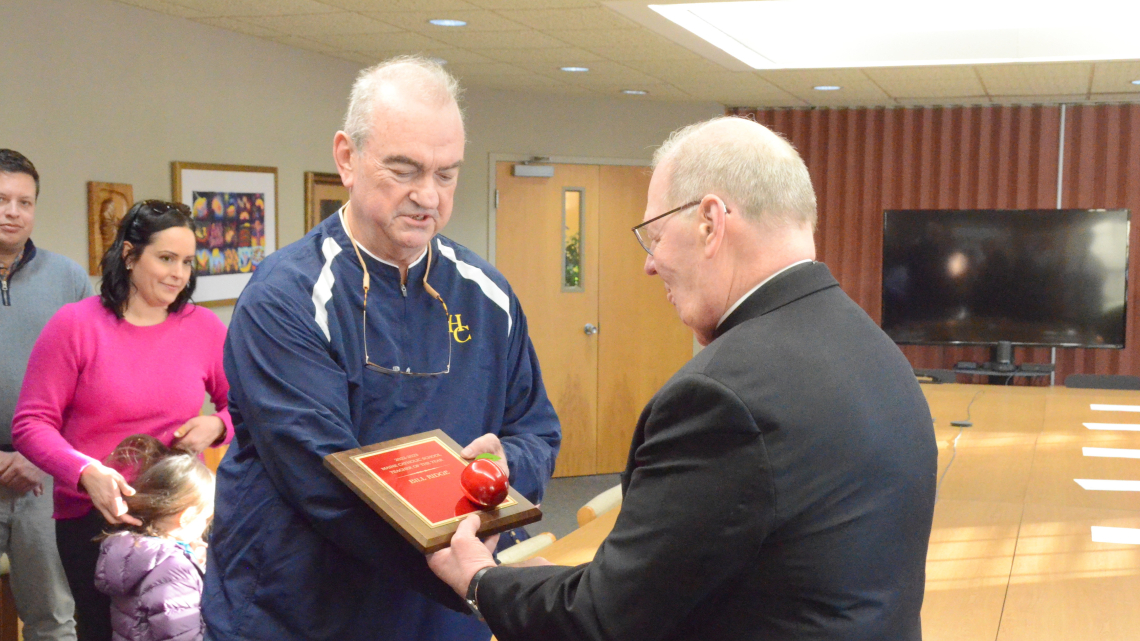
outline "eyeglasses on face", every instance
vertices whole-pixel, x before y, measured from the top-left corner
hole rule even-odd
[[[702,200],[697,200],[685,204],[673,209],[641,223],[633,227],[632,230],[639,243],[646,252],[652,257],[653,253],[650,248],[650,244],[642,234],[642,230],[648,225],[672,214],[700,204]]]

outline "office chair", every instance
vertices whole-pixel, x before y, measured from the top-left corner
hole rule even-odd
[[[583,526],[601,515],[620,505],[622,500],[621,488],[620,484],[599,494],[586,503],[577,513],[577,520],[579,527]]]

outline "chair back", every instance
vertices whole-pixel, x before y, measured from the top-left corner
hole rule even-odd
[[[1080,374],[1070,374],[1064,381],[1065,386],[1071,388],[1124,390],[1140,390],[1140,377],[1128,375],[1102,375]]]

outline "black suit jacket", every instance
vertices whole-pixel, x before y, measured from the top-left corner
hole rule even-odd
[[[623,480],[624,501],[615,526],[591,563],[577,567],[497,568],[484,574],[477,599],[490,627],[500,641],[707,639],[808,639],[909,641],[922,638],[919,617],[924,591],[925,560],[933,513],[937,452],[929,409],[906,359],[886,335],[840,288],[824,264],[812,263],[791,268],[760,288],[723,322],[714,341],[686,365],[652,398],[640,417]]]

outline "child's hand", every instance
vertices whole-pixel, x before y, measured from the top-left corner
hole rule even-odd
[[[190,544],[192,555],[195,561],[204,568],[206,567],[208,544],[205,542],[200,540]]]
[[[141,521],[127,513],[127,507],[122,497],[134,495],[135,491],[118,472],[97,462],[93,462],[83,469],[80,478],[80,484],[90,497],[94,505],[108,522],[112,524],[124,523],[138,526],[142,525]]]

